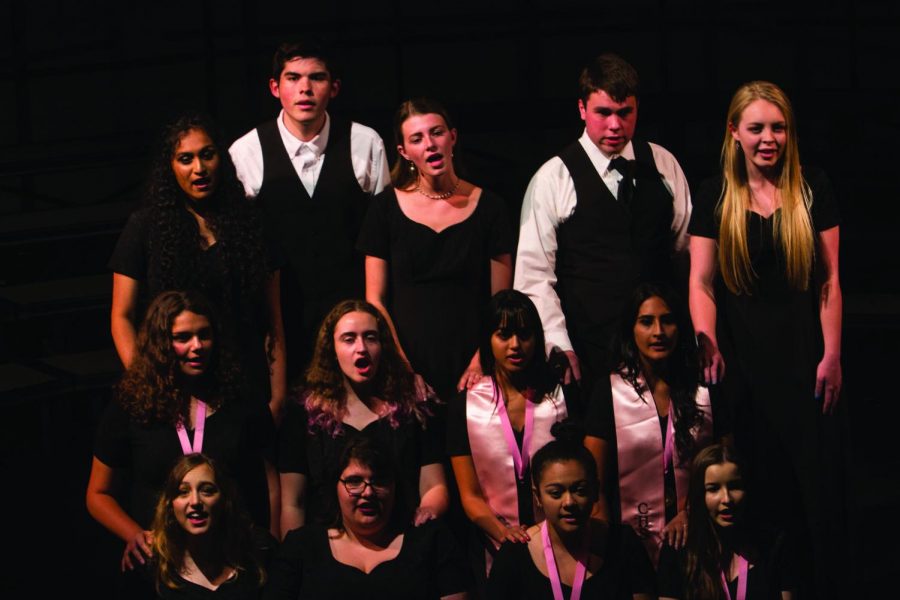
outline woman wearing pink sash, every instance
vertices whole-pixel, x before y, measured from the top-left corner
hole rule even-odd
[[[700,451],[693,462],[688,495],[688,511],[691,534],[685,547],[679,551],[669,548],[663,548],[659,568],[659,595],[661,599],[690,600],[790,600],[796,597],[794,554],[784,535],[776,530],[753,521],[747,509],[750,494],[745,486],[742,463],[730,446],[717,444]]]
[[[572,395],[564,393],[546,358],[542,325],[535,306],[527,296],[515,290],[504,290],[493,296],[483,322],[480,350],[483,371],[488,374],[456,399],[448,409],[447,446],[465,514],[481,534],[479,547],[485,548],[491,553],[504,542],[523,543],[530,539],[525,529],[542,517],[539,509],[533,505],[529,479],[531,455],[552,439],[550,431],[553,424],[571,414],[575,406]]]
[[[612,352],[615,368],[608,380],[598,382],[589,406],[585,444],[595,457],[605,499],[598,504],[601,514],[631,526],[642,540],[654,564],[658,561],[659,550],[664,542],[680,548],[687,537],[687,518],[684,510],[688,478],[688,466],[694,454],[707,443],[712,434],[710,402],[707,389],[699,386],[700,375],[696,349],[686,313],[671,291],[653,284],[641,284],[635,289],[620,321]]]
[[[530,539],[527,544],[504,543],[494,562],[488,585],[488,598],[502,600],[579,600],[593,598],[632,600],[655,598],[655,576],[653,568],[640,542],[630,527],[589,520],[599,492],[596,465],[591,455],[582,444],[583,432],[577,424],[567,421],[553,425],[553,434],[557,439],[542,447],[533,457],[532,482],[535,501],[545,515],[546,520],[527,529]]]

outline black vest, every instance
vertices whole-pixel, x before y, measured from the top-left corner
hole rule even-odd
[[[256,128],[262,148],[264,169],[263,182],[257,198],[261,208],[267,233],[281,249],[285,262],[281,271],[282,309],[289,354],[289,375],[296,374],[308,358],[318,326],[325,315],[340,299],[364,297],[364,257],[354,248],[368,205],[369,195],[362,190],[353,170],[350,149],[350,122],[332,118],[324,162],[311,198],[300,180],[283,144],[275,119]]]
[[[612,327],[632,289],[641,280],[671,281],[673,277],[671,256],[673,251],[673,199],[656,168],[650,146],[645,142],[633,142],[635,157],[635,188],[633,198],[627,206],[617,201],[596,170],[580,143],[576,141],[559,155],[573,179],[577,200],[575,212],[557,228],[558,249],[556,263],[557,291],[573,343],[580,339],[605,350]]]

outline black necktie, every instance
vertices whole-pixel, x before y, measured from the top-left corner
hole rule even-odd
[[[622,156],[619,156],[610,161],[610,169],[618,171],[623,177],[618,186],[617,200],[624,205],[628,205],[633,197],[634,189],[634,184],[633,180],[634,176],[633,169],[634,161],[630,161]]]

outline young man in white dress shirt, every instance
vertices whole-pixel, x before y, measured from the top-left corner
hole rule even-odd
[[[570,366],[565,378],[574,377],[588,387],[608,370],[608,346],[616,319],[633,287],[642,280],[675,282],[676,255],[686,252],[688,223],[691,209],[689,187],[679,164],[667,150],[655,144],[633,140],[638,111],[638,75],[632,66],[616,55],[603,53],[586,66],[581,73],[578,107],[586,128],[582,136],[539,169],[527,188],[522,207],[514,287],[530,296],[537,306],[543,322],[548,348],[564,352]]]
[[[270,92],[280,101],[282,109],[277,118],[262,124],[234,142],[229,151],[247,195],[259,202],[268,233],[282,254],[281,287],[288,360],[288,376],[297,376],[308,361],[319,324],[333,305],[344,298],[364,297],[363,257],[354,250],[358,234],[370,197],[382,191],[390,182],[383,141],[374,130],[357,123],[331,117],[327,111],[328,104],[340,92],[340,83],[326,49],[314,40],[280,44],[274,56]]]

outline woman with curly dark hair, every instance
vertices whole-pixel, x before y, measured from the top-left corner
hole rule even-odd
[[[255,528],[239,506],[236,490],[231,480],[213,460],[202,453],[187,454],[177,462],[170,473],[156,507],[152,530],[153,569],[158,597],[166,599],[186,599],[207,598],[210,592],[226,586],[219,594],[234,600],[256,599],[265,580],[265,556],[274,545],[274,539],[265,532]]]
[[[150,306],[137,336],[134,356],[98,426],[91,473],[86,496],[87,509],[95,519],[127,543],[121,563],[123,571],[144,563],[151,552],[152,536],[149,530],[157,497],[173,464],[183,455],[202,451],[217,460],[236,480],[246,508],[258,525],[269,526],[271,510],[277,508],[278,480],[272,467],[269,449],[275,432],[271,414],[264,404],[239,401],[240,369],[232,353],[221,343],[218,323],[211,304],[196,292],[167,291],[159,295]],[[124,472],[130,471],[130,501],[127,513],[113,493]]]
[[[385,318],[373,305],[361,300],[346,300],[335,306],[322,322],[299,402],[290,404],[280,433],[279,464],[282,492],[281,531],[285,533],[306,523],[320,521],[328,514],[333,493],[331,486],[340,472],[338,463],[343,450],[349,441],[361,436],[372,438],[390,449],[398,468],[398,493],[409,506],[415,507],[414,523],[418,525],[443,513],[448,507],[448,491],[441,461],[443,456],[439,429],[436,425],[431,404],[417,395],[414,377],[401,358]]]
[[[135,348],[135,331],[143,316],[142,307],[160,292],[171,289],[197,289],[213,302],[222,318],[223,334],[240,348],[246,395],[257,395],[269,402],[274,414],[278,415],[286,392],[284,362],[285,356],[279,295],[279,270],[264,244],[261,224],[254,205],[245,199],[228,152],[224,152],[212,121],[200,114],[185,113],[164,127],[141,209],[132,214],[118,242],[109,265],[114,272],[111,320],[111,332],[119,355],[126,368],[133,363]]]
[[[684,545],[687,534],[687,516],[684,510],[690,460],[712,435],[712,420],[708,389],[699,386],[698,354],[686,310],[673,291],[662,286],[644,282],[634,290],[622,314],[612,347],[613,370],[608,379],[599,381],[594,389],[589,406],[585,444],[594,455],[605,496],[598,505],[600,515],[630,525],[642,539],[655,566],[663,542],[678,548]]]

